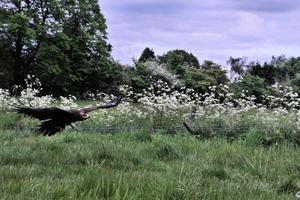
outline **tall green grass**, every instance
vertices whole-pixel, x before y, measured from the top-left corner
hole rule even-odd
[[[173,135],[151,134],[145,130],[131,133],[122,132],[113,135],[109,134],[104,135],[95,133],[84,134],[76,132],[65,131],[54,137],[44,137],[31,133],[8,130],[0,132],[0,199],[215,199],[279,199],[295,199],[295,194],[300,188],[300,149],[292,143],[284,142],[279,145],[266,146],[257,144],[256,133],[251,133],[249,137],[230,141],[223,138],[215,138],[208,140],[199,140],[189,135]]]

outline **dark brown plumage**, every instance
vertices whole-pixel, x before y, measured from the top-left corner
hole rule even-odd
[[[56,107],[46,108],[39,108],[21,107],[17,108],[17,112],[38,119],[43,122],[39,125],[39,131],[41,134],[50,136],[55,134],[58,132],[62,131],[67,125],[71,125],[71,123],[79,121],[83,121],[89,118],[88,113],[99,109],[105,109],[114,107],[118,105],[121,101],[122,97],[117,97],[117,98],[113,100],[107,104],[88,108],[84,108],[79,110],[64,110]]]

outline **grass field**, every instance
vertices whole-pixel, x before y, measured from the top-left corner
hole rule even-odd
[[[44,137],[29,133],[20,133],[8,130],[0,132],[0,199],[215,199],[279,199],[296,199],[295,194],[300,188],[300,149],[293,144],[283,143],[266,147],[252,144],[253,138],[240,139],[230,142],[220,138],[202,141],[187,135],[180,135],[171,136],[159,134],[150,134],[144,131],[133,133],[108,135],[92,134],[85,134],[66,131],[54,137]]]

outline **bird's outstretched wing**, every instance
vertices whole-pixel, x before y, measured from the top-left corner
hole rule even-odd
[[[70,112],[60,109],[56,107],[48,108],[34,108],[26,107],[22,107],[17,109],[17,112],[40,120],[43,120],[57,118],[62,118],[70,116],[71,114]]]
[[[121,97],[118,97],[114,99],[108,103],[103,105],[97,106],[92,107],[88,108],[81,109],[81,111],[85,112],[83,113],[87,113],[100,109],[106,109],[118,106],[118,105],[121,101],[123,97],[119,96]]]
[[[43,121],[39,126],[39,131],[41,134],[51,136],[63,130],[67,124],[63,122],[56,119],[48,119],[50,120]]]
[[[118,106],[118,105],[121,101],[123,98],[124,97],[119,96],[121,97],[118,97],[114,99],[108,103],[104,105],[98,106],[99,109],[103,109],[110,108]]]
[[[75,121],[74,118],[73,114],[71,112],[54,107],[50,108],[36,108],[22,107],[17,109],[17,112],[38,119],[42,121],[40,125],[39,126],[39,131],[41,134],[50,136],[55,134],[58,132],[62,131],[65,127],[67,125]]]

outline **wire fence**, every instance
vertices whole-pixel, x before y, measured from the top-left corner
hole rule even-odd
[[[169,132],[173,131],[176,132],[183,131],[187,131],[187,129],[183,126],[185,125],[177,125],[175,126],[145,126],[125,127],[76,127],[75,130],[86,132],[132,132],[136,131],[145,130],[152,132],[163,132],[167,131]],[[228,128],[230,127],[225,128],[219,127],[205,127],[193,126],[193,129],[200,131],[220,132],[237,131],[247,131],[251,128],[247,127],[236,127]]]
[[[188,130],[183,124],[183,121],[180,120],[172,122],[172,123],[157,119],[154,123],[152,120],[139,122],[138,120],[132,123],[123,122],[125,123],[117,123],[110,126],[105,126],[102,122],[80,123],[76,123],[74,128],[67,126],[66,131],[70,132],[75,131],[85,133],[96,133],[103,134],[108,133],[112,134],[119,133],[127,133],[141,131],[145,131],[151,133],[164,133],[168,134],[187,133],[191,133],[197,135],[218,135],[235,136],[244,134],[249,133],[250,130],[253,129],[262,133],[267,132],[274,132],[279,131],[283,133],[291,133],[293,130],[298,132],[297,127],[291,126],[288,127],[283,125],[292,125],[283,123],[280,126],[276,125],[276,126],[265,124],[258,122],[252,122],[241,124],[236,124],[232,126],[229,124],[220,123],[217,121],[208,122],[204,121],[199,121],[195,123],[191,120],[191,127],[192,131]],[[33,132],[38,130],[38,123],[33,123],[26,121],[21,123],[14,120],[12,117],[8,122],[4,122],[0,121],[0,129],[13,129],[20,132]]]
[[[125,133],[129,133],[134,132],[143,131],[155,134],[156,133],[176,134],[179,133],[190,133],[184,125],[168,126],[133,126],[135,127],[130,126],[124,127],[125,126],[119,127],[103,127],[99,126],[87,127],[83,127],[79,126],[73,127],[68,126],[65,131],[70,132],[74,131],[84,133],[91,133],[108,134]],[[252,129],[263,132],[266,131],[271,131],[267,128],[262,126],[257,126],[251,127],[247,126],[241,127],[219,127],[197,126],[192,126],[194,134],[199,135],[207,134],[216,135],[229,135],[233,136],[248,133]],[[32,126],[28,127],[12,127],[6,129],[13,129],[22,132],[33,132],[38,131],[38,126]],[[284,127],[279,129],[285,129]]]

